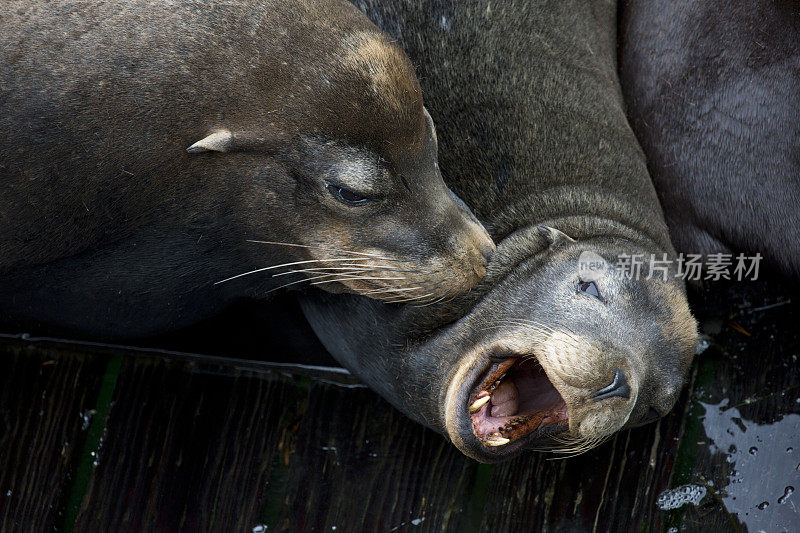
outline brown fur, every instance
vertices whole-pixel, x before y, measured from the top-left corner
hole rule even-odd
[[[305,265],[333,269],[348,257],[363,259],[349,280],[321,285],[333,291],[356,289],[375,298],[396,299],[440,281],[430,298],[464,292],[480,279],[493,244],[481,225],[443,183],[437,164],[437,145],[412,65],[401,49],[345,0],[242,0],[226,2],[187,0],[58,0],[50,2],[13,0],[0,6],[0,273],[11,279],[0,296],[15,303],[0,308],[1,313],[57,323],[63,319],[80,329],[126,334],[164,329],[209,313],[235,298],[254,296],[298,277],[264,282],[269,273],[214,288],[214,282],[278,263],[319,260]],[[368,196],[369,203],[352,207],[335,195],[340,185]],[[127,315],[104,327],[92,308]],[[145,302],[163,309],[160,319],[135,310]],[[294,247],[248,243],[248,239],[302,245]],[[389,267],[403,273],[387,277]],[[199,313],[185,313],[185,305]]]

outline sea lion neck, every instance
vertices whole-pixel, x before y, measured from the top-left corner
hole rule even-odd
[[[638,201],[638,196],[627,190],[618,190],[589,181],[585,183],[558,184],[548,187],[540,188],[532,187],[530,191],[507,203],[501,203],[486,226],[499,243],[508,237],[517,233],[533,231],[538,225],[553,226],[579,240],[598,237],[619,238],[637,242],[643,246],[672,253],[672,247],[665,233],[666,227],[658,206],[649,206]]]
[[[581,208],[577,194],[587,194],[586,204],[603,191],[614,204],[638,214],[629,224],[652,237],[664,224],[656,192],[651,184],[644,155],[626,119],[616,68],[616,32],[615,11],[604,5],[585,4],[569,9],[543,9],[534,17],[520,21],[514,9],[481,11],[466,6],[453,8],[447,18],[454,20],[452,33],[443,32],[437,46],[422,46],[404,34],[398,37],[417,65],[429,109],[439,127],[440,159],[446,182],[489,228],[496,239],[557,213],[536,214],[551,208],[558,187],[573,190],[568,199],[577,213],[604,215]],[[485,35],[505,35],[514,46],[496,45],[496,53],[480,55],[463,42],[481,42]],[[441,75],[440,65],[465,65]],[[476,166],[469,155],[480,152],[481,162]]]

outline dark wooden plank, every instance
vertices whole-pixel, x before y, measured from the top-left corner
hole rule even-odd
[[[72,473],[81,453],[107,364],[106,359],[80,353],[43,350],[25,342],[0,342],[0,531],[50,531],[61,522],[60,514],[72,483]]]
[[[680,413],[673,413],[657,423],[618,434],[605,444],[580,456],[564,459],[546,453],[531,453],[495,467],[490,483],[484,511],[483,531],[626,531],[656,528],[653,513],[655,500],[660,490],[667,487],[671,468],[677,449],[675,435],[680,424]]]
[[[287,485],[277,526],[280,531],[403,531],[411,530],[438,531],[454,528],[460,517],[474,482],[477,464],[463,456],[441,436],[414,423],[392,408],[371,391],[364,389],[346,389],[312,385],[307,406],[287,459]]]
[[[787,290],[786,281],[777,280],[715,287],[697,299],[704,329],[713,335],[711,347],[701,356],[678,461],[675,468],[672,486],[689,484],[705,489],[706,495],[698,505],[687,505],[665,512],[667,525],[685,531],[800,531],[800,498],[797,492],[782,499],[787,487],[800,488],[800,330],[800,295]]]
[[[88,345],[67,347],[58,343],[0,340],[0,526],[1,530],[70,528],[76,515],[78,530],[217,530],[364,531],[592,531],[799,530],[797,493],[782,499],[786,486],[800,489],[800,334],[797,303],[787,304],[782,284],[707,291],[694,299],[706,331],[713,335],[710,348],[698,359],[692,384],[671,414],[656,424],[621,433],[604,445],[576,458],[550,461],[547,455],[531,453],[503,465],[480,465],[466,458],[440,436],[412,422],[348,376],[326,370]],[[703,488],[707,495],[697,504],[662,511],[657,503],[664,490],[688,484]],[[79,415],[98,410],[87,430]]]
[[[272,462],[285,428],[283,412],[296,412],[296,400],[292,398],[293,385],[278,374],[256,373],[216,364],[161,358],[128,358],[123,363],[96,468],[83,501],[77,523],[78,530],[196,530],[249,531],[258,523]]]

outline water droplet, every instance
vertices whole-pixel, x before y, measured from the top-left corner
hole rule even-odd
[[[762,510],[766,509],[769,505],[770,504],[766,501],[763,502],[757,505],[758,509]]]
[[[261,524],[254,526],[252,530],[253,533],[264,533],[267,529],[268,526],[264,524]]]
[[[733,444],[731,444],[728,451],[729,454],[733,454],[737,453],[737,449],[735,445]]]
[[[709,341],[705,339],[701,339],[696,348],[696,350],[695,355],[699,355],[701,354],[708,349],[710,345]]]
[[[82,431],[86,431],[91,425],[92,417],[96,414],[96,410],[92,409],[80,414],[83,421],[82,426]]]
[[[790,486],[787,486],[784,491],[784,494],[776,501],[780,504],[784,504],[794,491],[794,487]]]
[[[758,448],[754,446],[748,450],[751,455],[756,455],[757,451],[758,453]]]
[[[792,447],[788,447],[786,450],[787,453],[791,453],[793,452],[793,448]]]
[[[670,510],[679,508],[687,504],[698,505],[708,491],[705,487],[698,485],[688,484],[669,490],[662,492],[658,497],[656,503],[657,507],[662,510]]]

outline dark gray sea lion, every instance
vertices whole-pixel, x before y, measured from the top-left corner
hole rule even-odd
[[[800,10],[796,2],[746,2],[739,0],[718,5],[712,3],[660,2],[646,0],[625,3],[621,21],[620,73],[631,123],[647,155],[649,165],[676,248],[687,253],[742,253],[749,257],[758,253],[788,276],[800,277],[800,58]]]
[[[675,257],[642,153],[626,120],[616,69],[616,5],[612,2],[577,1],[519,2],[504,1],[414,2],[376,1],[355,3],[402,44],[416,65],[439,126],[443,172],[448,183],[471,207],[498,243],[485,280],[469,295],[435,306],[379,306],[366,299],[346,295],[304,294],[302,306],[317,334],[335,357],[407,415],[449,437],[462,452],[483,461],[498,461],[531,446],[575,454],[599,443],[617,431],[664,414],[674,405],[697,343],[696,323],[689,312],[682,283],[671,264],[665,278],[620,277],[610,269],[623,254]],[[600,264],[596,270],[579,266],[581,254]]]
[[[378,299],[428,301],[465,292],[481,278],[494,243],[462,202],[444,185],[437,164],[437,138],[412,65],[401,49],[346,1],[231,1],[4,1],[0,13],[0,314],[6,322],[50,325],[103,337],[136,337],[173,329],[210,315],[239,297],[261,297],[281,284],[315,283],[332,291],[352,291]]]

